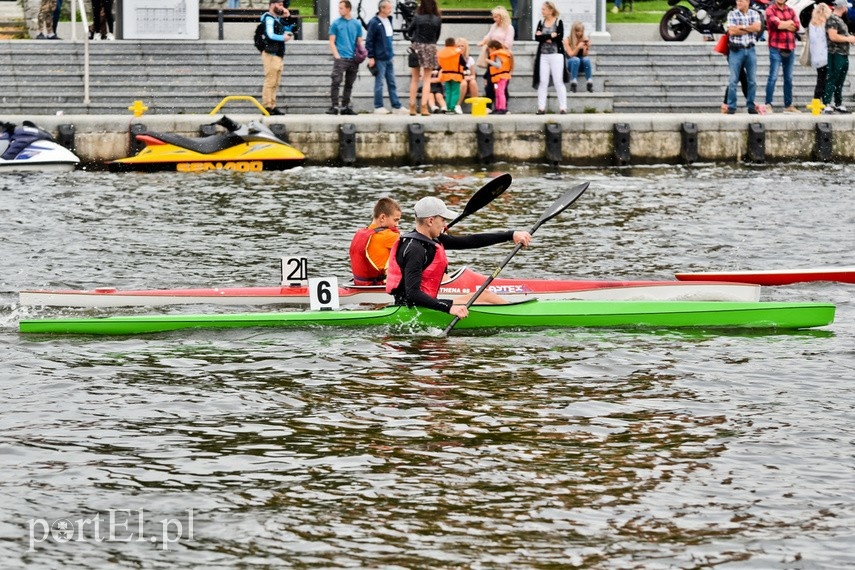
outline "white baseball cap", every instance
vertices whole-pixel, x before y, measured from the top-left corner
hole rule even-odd
[[[433,216],[440,216],[447,220],[453,220],[459,215],[447,208],[443,201],[435,197],[424,197],[415,204],[414,210],[416,218],[427,218]]]

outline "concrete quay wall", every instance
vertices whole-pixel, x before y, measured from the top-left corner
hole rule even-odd
[[[749,115],[601,114],[476,116],[466,115],[402,116],[394,115],[378,116],[366,114],[349,117],[321,115],[307,115],[261,118],[257,115],[228,115],[239,123],[259,118],[263,123],[284,125],[288,142],[306,154],[308,164],[413,164],[414,151],[423,154],[426,163],[479,163],[485,160],[485,149],[492,150],[490,161],[521,162],[546,162],[577,165],[609,165],[700,162],[738,162],[748,159],[773,162],[828,160],[845,163],[855,162],[855,115],[815,116],[806,113],[799,115]],[[142,123],[147,130],[198,136],[200,126],[212,122],[219,116],[201,115],[146,115],[131,120],[126,116],[71,115],[31,117],[3,117],[8,121],[19,123],[28,118],[58,137],[59,125],[74,125],[74,150],[86,164],[94,165],[130,155],[129,124]]]

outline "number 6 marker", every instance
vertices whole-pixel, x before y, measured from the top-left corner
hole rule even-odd
[[[339,309],[339,290],[337,277],[331,277],[327,278],[310,278],[308,282],[310,309],[314,311],[321,310],[335,310]]]

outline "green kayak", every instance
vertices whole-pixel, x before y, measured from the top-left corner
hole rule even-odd
[[[825,326],[833,321],[836,306],[826,303],[614,301],[533,301],[502,305],[478,305],[471,307],[469,317],[458,322],[455,329],[488,329],[604,327],[659,328],[730,328],[797,329]],[[22,333],[125,335],[163,332],[184,329],[215,329],[265,327],[345,327],[390,326],[404,330],[435,328],[444,329],[453,318],[445,313],[429,310],[390,306],[375,310],[354,310],[185,315],[180,314],[22,320],[19,327]]]

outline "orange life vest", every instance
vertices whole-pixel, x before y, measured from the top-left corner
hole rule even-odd
[[[389,260],[381,267],[375,264],[368,254],[368,248],[372,237],[379,233],[391,229],[384,227],[367,227],[357,231],[352,240],[349,251],[353,276],[354,285],[374,285],[383,284],[386,277],[386,266]]]
[[[386,292],[391,294],[402,282],[402,275],[401,268],[397,260],[397,253],[402,242],[406,243],[411,240],[419,240],[425,243],[428,248],[432,244],[437,249],[433,261],[423,269],[420,290],[425,293],[435,298],[438,296],[443,277],[448,265],[448,261],[445,249],[442,244],[414,231],[403,235],[393,246],[390,256],[386,285]]]
[[[461,54],[457,47],[447,46],[440,50],[437,54],[438,61],[441,72],[440,80],[444,82],[449,80],[461,82],[464,75],[464,68],[461,64]]]
[[[490,56],[491,61],[498,58],[501,64],[500,67],[489,66],[490,75],[492,83],[497,83],[503,79],[510,79],[513,65],[513,56],[507,49],[500,49],[493,52]]]

